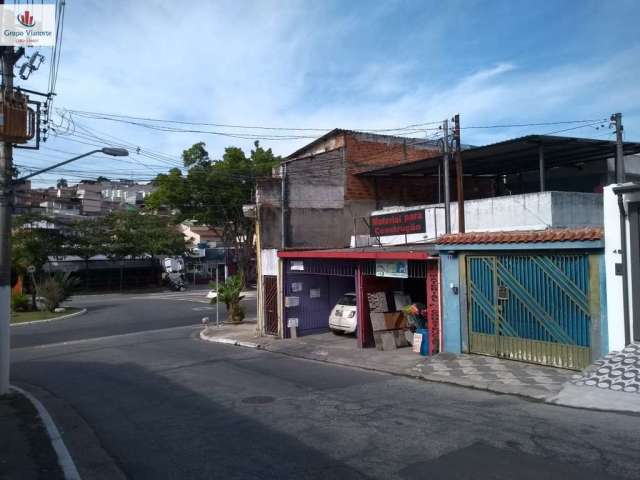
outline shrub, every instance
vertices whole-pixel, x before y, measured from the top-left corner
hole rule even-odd
[[[244,286],[244,282],[241,275],[236,274],[226,279],[224,283],[220,284],[217,292],[216,301],[224,302],[227,308],[230,322],[239,323],[244,319],[244,311],[239,302],[244,298],[241,293]]]
[[[52,312],[63,302],[71,297],[72,292],[78,282],[77,278],[72,276],[68,273],[62,273],[58,272],[51,276],[48,276],[45,280],[38,284],[36,288],[38,296],[41,297],[46,309]]]
[[[11,306],[12,310],[16,312],[20,312],[27,311],[29,306],[29,297],[21,293],[13,293],[11,297]]]

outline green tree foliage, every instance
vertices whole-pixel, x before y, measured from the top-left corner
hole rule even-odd
[[[63,254],[63,246],[64,240],[63,235],[59,229],[53,227],[50,219],[44,216],[34,215],[26,215],[15,218],[11,242],[11,250],[12,268],[17,274],[32,281],[42,274],[42,269],[49,259]],[[36,288],[32,283],[31,288],[33,309],[36,307]],[[27,276],[27,269],[30,265],[35,267],[35,274]]]
[[[11,244],[12,250],[12,262],[15,269],[21,274],[25,274],[28,266],[34,266],[38,273],[49,260],[49,257],[59,256],[63,254],[63,235],[59,229],[53,227],[51,219],[41,216],[23,216],[15,218]]]
[[[57,185],[56,183],[57,188],[61,188],[68,187],[68,182],[65,178],[61,178],[57,180]]]
[[[43,267],[51,257],[70,255],[80,257],[85,265],[85,280],[88,279],[89,260],[99,254],[106,255],[112,262],[120,262],[122,280],[122,260],[129,258],[150,258],[151,263],[155,266],[155,258],[160,255],[182,255],[186,250],[184,238],[170,218],[134,211],[132,212],[114,212],[103,218],[83,218],[66,225],[58,224],[53,229],[53,220],[42,217],[18,217],[12,236],[12,265],[18,274],[26,276],[28,266],[35,266],[39,276]]]
[[[70,255],[74,255],[79,257],[83,260],[85,269],[85,289],[88,289],[89,271],[89,262],[91,258],[105,252],[109,241],[108,234],[108,226],[104,218],[88,218],[75,221],[65,238],[65,252]]]
[[[253,220],[243,216],[242,206],[253,202],[256,179],[268,175],[272,167],[280,162],[282,158],[274,156],[271,149],[263,149],[257,141],[248,157],[241,148],[227,147],[221,160],[211,160],[204,143],[200,142],[185,150],[182,156],[184,165],[187,169],[186,175],[179,169],[172,169],[166,174],[159,174],[155,180],[158,189],[146,200],[146,206],[157,209],[164,206],[177,210],[179,220],[196,219],[202,224],[210,225],[221,229],[225,243],[233,248],[238,266],[246,279],[254,252],[253,245],[255,224]]]

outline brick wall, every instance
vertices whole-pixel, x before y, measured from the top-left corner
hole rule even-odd
[[[371,136],[351,134],[346,136],[346,156],[347,162],[346,169],[345,200],[355,200],[376,199],[375,186],[372,178],[358,177],[354,174],[378,167],[392,166],[440,155],[436,147],[424,145],[405,147],[401,140],[390,141],[385,137],[379,138]],[[432,182],[427,182],[422,188],[432,187]],[[386,193],[392,193],[389,189],[385,189]]]

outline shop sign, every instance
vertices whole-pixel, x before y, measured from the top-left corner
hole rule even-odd
[[[370,236],[376,237],[409,234],[426,233],[425,209],[416,210],[370,216]]]
[[[309,293],[310,298],[314,299],[315,298],[320,298],[321,296],[321,290],[319,289],[311,289],[310,288]]]
[[[295,293],[301,292],[303,290],[303,286],[302,282],[293,282],[291,285],[291,291]]]
[[[407,260],[394,260],[390,261],[376,261],[376,276],[379,277],[404,278],[408,278],[408,264]]]
[[[302,261],[297,261],[293,260],[295,261],[291,261],[290,266],[290,270],[293,271],[304,271],[304,262]]]
[[[294,317],[290,317],[292,318],[288,318],[287,325],[288,328],[297,328],[299,323],[298,318]]]

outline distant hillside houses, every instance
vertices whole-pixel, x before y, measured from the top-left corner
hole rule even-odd
[[[15,191],[15,199],[16,213],[35,213],[80,216],[101,216],[113,211],[139,208],[143,206],[147,197],[156,189],[152,183],[141,184],[127,179],[98,181],[84,180],[74,185],[68,185],[63,184],[56,187],[40,188],[32,188],[29,181],[25,182],[17,187]]]

